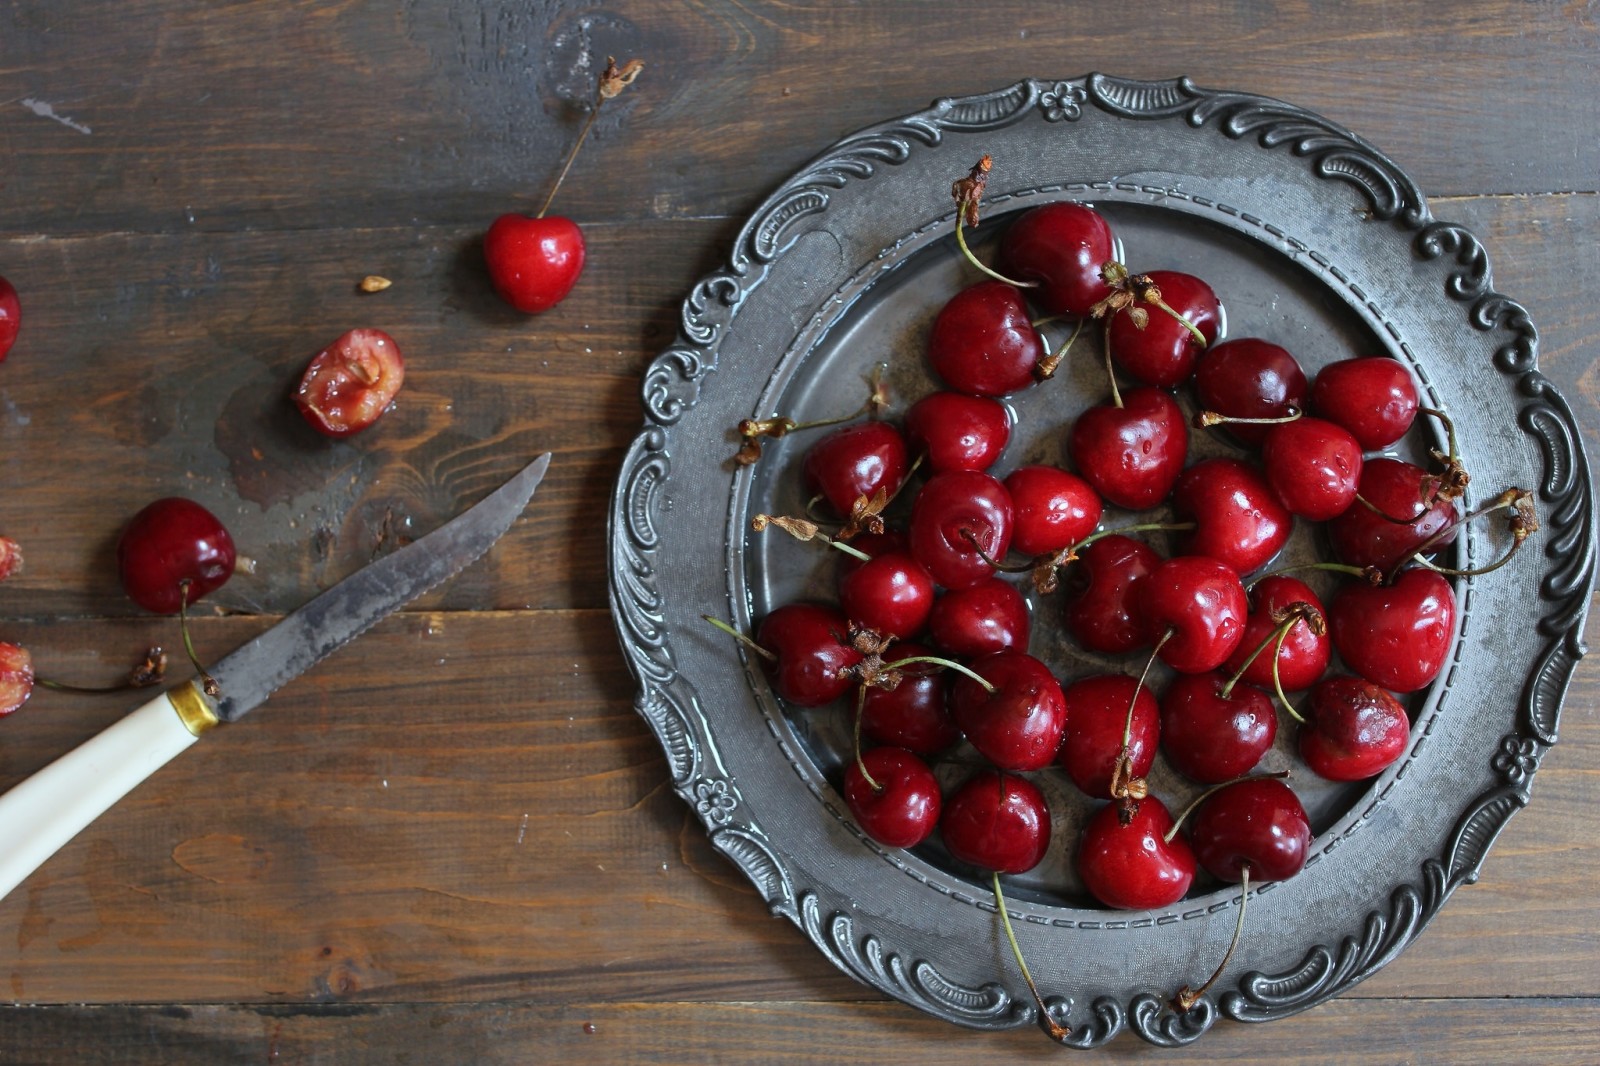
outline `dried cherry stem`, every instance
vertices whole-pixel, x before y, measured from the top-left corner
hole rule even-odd
[[[888,671],[897,670],[906,666],[922,663],[929,663],[955,670],[976,682],[990,695],[994,695],[997,690],[993,684],[970,668],[956,661],[935,656],[913,656],[885,664],[883,670]]]
[[[703,620],[732,637],[737,641],[764,658],[770,662],[776,662],[778,658],[776,654],[765,648],[751,638],[737,630],[729,624],[719,619],[709,615],[701,615]]]
[[[870,393],[860,408],[841,416],[804,422],[780,415],[762,419],[743,419],[736,427],[742,442],[734,461],[739,465],[753,465],[762,455],[762,438],[778,439],[797,431],[843,424],[864,415],[871,416],[879,414],[890,405],[883,380],[888,368],[887,363],[879,362],[874,365],[867,378]]]
[[[1058,1041],[1065,1041],[1070,1034],[1051,1015],[1028,967],[1014,932],[1001,886],[999,873],[992,870],[992,884],[997,906],[1007,938],[1022,975],[1039,1010],[1040,1023],[1052,1038]]]
[[[1178,1013],[1188,1013],[1219,978],[1227,966],[1236,950],[1241,938],[1245,920],[1246,908],[1250,893],[1250,866],[1244,863],[1241,867],[1241,896],[1239,912],[1232,940],[1220,963],[1210,977],[1197,989],[1192,990],[1188,985],[1183,985],[1170,1003]]]
[[[1071,336],[1053,353],[1048,353],[1034,367],[1034,376],[1036,380],[1048,380],[1052,378],[1081,332],[1084,323],[1084,319],[1077,319]],[[1068,316],[1055,316],[1032,323],[1037,331],[1043,326],[1062,320]]]
[[[117,692],[153,686],[162,682],[165,676],[168,656],[160,646],[153,646],[145,652],[145,657],[130,670],[120,682],[111,685],[95,686],[73,684],[35,675],[34,684],[50,690],[82,694],[95,694]]]
[[[179,616],[181,637],[186,654],[197,674],[206,695],[214,699],[221,696],[220,686],[200,661],[193,645],[187,623],[187,615],[188,593],[191,583],[187,578],[178,583],[180,591]]]
[[[1018,288],[1037,287],[1037,282],[1014,280],[996,271],[979,260],[966,243],[964,232],[964,226],[978,227],[981,202],[985,193],[989,173],[992,168],[992,157],[986,153],[980,158],[967,175],[954,181],[951,188],[952,196],[957,206],[955,232],[958,246],[966,260],[989,277]]]
[[[863,562],[872,559],[868,554],[824,532],[817,523],[804,519],[759,513],[751,519],[751,529],[760,534],[770,527],[776,527],[803,542],[818,540]]]
[[[631,58],[619,71],[613,57],[608,57],[607,64],[598,79],[595,102],[548,195],[536,216],[541,218],[545,215],[596,120],[604,101],[614,97],[635,80],[644,67],[643,61]]]
[[[1448,454],[1442,454],[1435,449],[1431,450],[1433,458],[1444,467],[1442,473],[1425,475],[1421,498],[1425,509],[1441,498],[1454,499],[1463,496],[1470,481],[1470,475],[1461,463],[1454,423],[1446,413],[1438,409],[1419,407],[1418,412],[1433,417],[1442,423],[1446,429]]]
[[[853,734],[854,757],[858,772],[875,793],[884,792],[884,787],[873,778],[864,763],[861,740],[862,722],[866,697],[866,684],[857,685],[857,696],[854,715]]]
[[[1205,410],[1197,412],[1192,421],[1194,428],[1207,428],[1219,425],[1244,424],[1249,425],[1267,425],[1280,424],[1295,421],[1303,417],[1303,410],[1297,406],[1291,405],[1285,409],[1285,415],[1273,417],[1244,417],[1230,416],[1215,411]]]
[[[1495,571],[1509,563],[1527,538],[1540,528],[1533,505],[1531,492],[1514,487],[1506,490],[1492,500],[1471,512],[1461,520],[1461,525],[1500,510],[1508,510],[1512,512],[1508,521],[1513,540],[1510,547],[1500,559],[1484,567],[1465,569],[1443,567],[1424,558],[1424,554],[1446,535],[1453,531],[1453,526],[1441,530],[1421,543],[1411,554],[1401,559],[1389,576],[1391,581],[1407,563],[1414,561],[1420,566],[1448,576],[1465,577],[1481,576]]]
[[[1157,642],[1142,671],[1131,699],[1125,721],[1121,748],[1114,764],[1110,788],[1111,798],[1119,803],[1119,820],[1125,825],[1130,822],[1139,802],[1149,793],[1146,781],[1133,773],[1131,748],[1133,718],[1139,696],[1145,687],[1149,673],[1161,649],[1176,631],[1169,628]]]
[[[1108,318],[1120,310],[1127,310],[1131,321],[1140,330],[1144,329],[1148,320],[1148,312],[1138,305],[1142,303],[1156,307],[1184,326],[1204,349],[1210,345],[1201,330],[1164,301],[1158,287],[1148,274],[1131,274],[1123,263],[1113,261],[1105,264],[1101,271],[1102,278],[1113,290],[1112,294],[1096,304],[1090,311],[1094,316]]]

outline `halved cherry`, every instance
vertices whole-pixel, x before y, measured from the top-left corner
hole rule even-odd
[[[404,380],[405,367],[401,353],[393,338],[379,329],[352,329],[312,357],[293,396],[296,404],[309,423],[321,433],[338,438],[346,437],[374,423],[392,403]]]

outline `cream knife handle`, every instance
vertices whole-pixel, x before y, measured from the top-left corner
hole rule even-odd
[[[0,796],[0,899],[6,895],[102,813],[189,746],[216,720],[208,702],[190,683],[160,695]]]

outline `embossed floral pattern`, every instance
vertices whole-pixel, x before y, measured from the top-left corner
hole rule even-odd
[[[703,779],[694,785],[694,792],[696,799],[696,809],[702,818],[707,818],[722,827],[731,823],[733,810],[738,806],[738,799],[724,779]]]
[[[1538,768],[1542,755],[1538,741],[1513,734],[1502,738],[1499,751],[1492,760],[1492,767],[1504,776],[1515,787],[1524,788]]]
[[[1086,98],[1086,91],[1083,86],[1062,82],[1058,82],[1040,94],[1039,105],[1046,120],[1052,122],[1058,122],[1064,120],[1075,121],[1081,117],[1082,105]]]

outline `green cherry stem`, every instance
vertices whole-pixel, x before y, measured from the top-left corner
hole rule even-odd
[[[217,682],[201,663],[193,645],[187,622],[188,593],[191,583],[187,578],[179,582],[180,596],[179,610],[180,630],[184,649],[201,682],[205,694],[214,699],[220,697],[221,689]]]
[[[864,708],[867,693],[865,684],[859,684],[857,690],[853,729],[854,756],[858,772],[875,793],[883,792],[883,786],[874,779],[864,763],[861,739]]]
[[[1070,1035],[1050,1014],[1027,965],[1014,931],[1001,887],[1000,877],[997,871],[992,873],[992,887],[1007,939],[1019,968],[1040,1012],[1040,1024],[1045,1027],[1052,1039],[1063,1042]]]
[[[887,664],[882,668],[886,671],[898,669],[909,665],[928,663],[956,670],[976,682],[990,695],[994,695],[997,690],[993,684],[970,668],[956,661],[934,656],[916,656],[906,658]]]
[[[701,615],[703,620],[732,637],[737,641],[770,662],[776,662],[778,656],[724,621],[709,615]]]
[[[1219,978],[1231,959],[1241,939],[1247,903],[1250,895],[1250,866],[1244,863],[1241,867],[1241,895],[1239,911],[1232,939],[1224,956],[1215,971],[1198,989],[1192,990],[1187,984],[1181,988],[1172,1001],[1171,1006],[1179,1013],[1188,1013]]]

